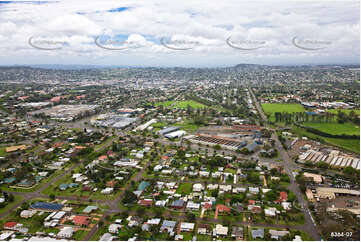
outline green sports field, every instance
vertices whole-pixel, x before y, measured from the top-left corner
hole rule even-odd
[[[165,102],[161,102],[155,103],[155,106],[160,106],[167,107],[173,104],[175,101],[163,101]]]
[[[298,112],[304,112],[305,110],[301,104],[297,104],[279,103],[262,103],[262,107],[266,115],[267,114],[271,114],[270,119],[270,121],[275,121],[275,117],[274,113],[279,112],[287,112],[291,113]]]
[[[175,105],[176,108],[185,109],[186,109],[188,105],[192,108],[195,109],[197,109],[206,107],[205,105],[195,101],[191,100],[188,100],[184,101],[178,101]]]
[[[348,114],[352,111],[354,111],[356,115],[360,115],[360,110],[358,109],[350,110],[352,109],[350,109],[331,109],[327,110],[327,112],[337,114],[339,110],[341,110],[341,111],[346,113],[347,114]]]
[[[186,109],[188,106],[188,104],[191,108],[196,109],[207,107],[207,106],[198,102],[191,100],[188,100],[184,101],[169,101],[159,102],[155,104],[155,106],[159,106],[168,107],[172,105],[174,105],[173,107],[180,109]]]

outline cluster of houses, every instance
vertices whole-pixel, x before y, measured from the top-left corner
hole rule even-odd
[[[45,213],[49,214],[43,219],[42,224],[43,228],[54,228],[58,229],[58,233],[50,233],[40,232],[37,234],[44,236],[49,236],[50,238],[63,239],[71,239],[74,234],[77,230],[83,230],[88,229],[90,225],[93,217],[90,215],[98,210],[97,206],[90,205],[86,207],[79,213],[73,212],[73,206],[68,206],[64,203],[37,202],[30,204],[29,208],[25,209],[20,212],[19,217],[30,220],[35,215],[42,215]],[[19,232],[26,235],[29,230],[25,225],[16,221],[6,221],[3,227],[4,231],[2,232],[9,236],[13,235],[11,231],[15,232]],[[0,235],[4,238],[5,235]]]

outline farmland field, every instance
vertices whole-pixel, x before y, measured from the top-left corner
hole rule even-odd
[[[301,104],[296,104],[278,103],[262,103],[262,107],[266,115],[267,114],[271,114],[270,119],[270,121],[275,121],[275,118],[274,113],[277,112],[287,112],[291,113],[296,112],[304,112],[305,110]]]
[[[347,123],[341,124],[335,122],[333,123],[319,123],[307,122],[302,124],[305,126],[306,126],[314,128],[326,133],[337,135],[345,134],[348,135],[359,135],[360,133],[360,127],[355,125],[351,123]]]

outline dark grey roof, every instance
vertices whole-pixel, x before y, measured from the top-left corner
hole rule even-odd
[[[254,151],[258,146],[258,144],[254,142],[250,143],[252,144],[247,145],[247,147],[246,148],[250,151]]]

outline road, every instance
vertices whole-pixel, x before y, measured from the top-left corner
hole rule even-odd
[[[303,226],[304,230],[308,232],[315,240],[320,240],[321,237],[313,218],[309,209],[308,204],[305,200],[301,191],[300,190],[298,185],[292,172],[292,169],[294,169],[294,165],[288,154],[283,147],[276,134],[277,133],[273,133],[271,137],[275,140],[275,144],[280,153],[281,157],[283,161],[282,163],[285,170],[290,177],[291,183],[288,188],[296,195],[298,202],[301,206],[304,214],[305,219],[305,223]],[[251,88],[249,88],[250,91],[257,109],[265,124],[267,123],[267,118],[262,109]]]

